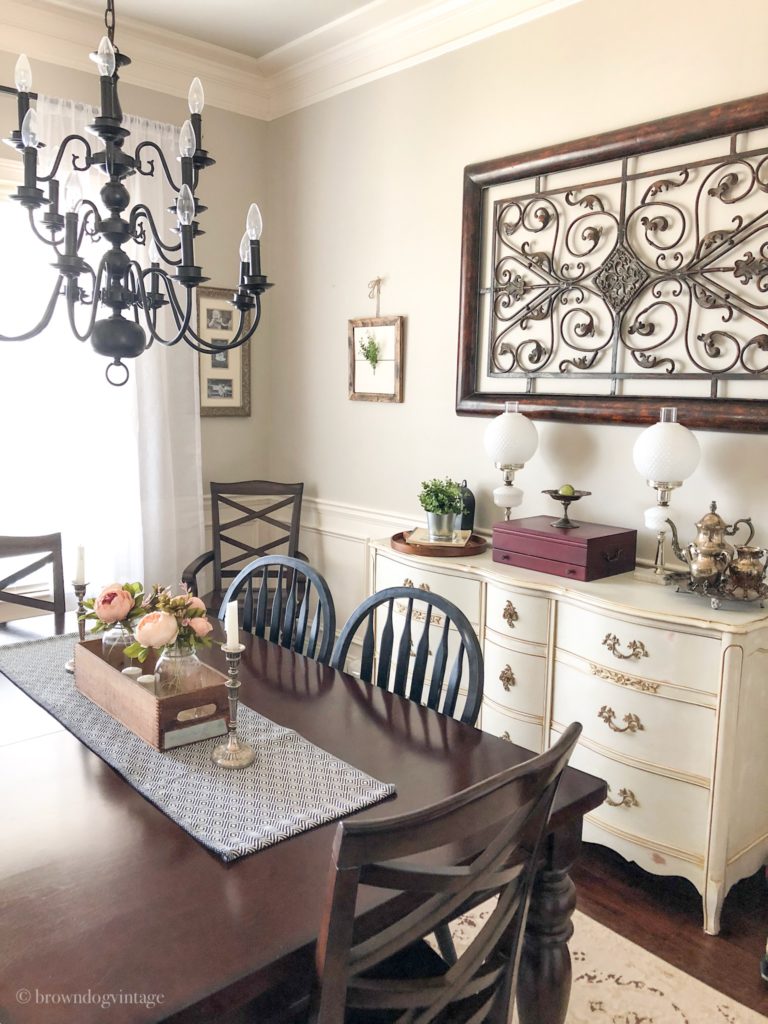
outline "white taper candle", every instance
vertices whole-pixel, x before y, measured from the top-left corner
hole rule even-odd
[[[237,600],[228,603],[226,610],[225,620],[226,636],[226,646],[230,648],[236,647],[240,644],[239,633],[238,608]]]
[[[85,577],[84,545],[78,545],[77,549],[76,568],[74,582],[78,584],[83,584],[86,582]]]

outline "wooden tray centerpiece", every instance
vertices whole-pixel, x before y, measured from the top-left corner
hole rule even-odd
[[[428,544],[409,541],[409,537],[414,531],[405,530],[397,533],[391,537],[390,543],[393,550],[424,557],[470,557],[481,553],[487,548],[487,541],[482,537],[473,533],[462,543],[450,543],[440,544],[432,542]]]
[[[166,750],[191,742],[226,734],[229,709],[224,674],[202,662],[199,685],[185,691],[170,693],[157,693],[155,683],[142,683],[120,671],[130,663],[116,647],[106,657],[101,639],[82,641],[76,645],[74,659],[76,688],[87,697],[140,738],[158,750]],[[153,675],[158,656],[152,651],[141,668],[146,675]]]

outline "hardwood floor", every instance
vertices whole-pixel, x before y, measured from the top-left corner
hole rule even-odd
[[[761,981],[759,967],[768,936],[768,887],[762,872],[741,881],[729,893],[723,908],[721,934],[716,937],[706,935],[702,928],[700,897],[691,884],[682,879],[651,875],[604,847],[585,843],[572,875],[577,887],[579,910],[687,973],[694,976],[733,999],[768,1017],[768,985]]]

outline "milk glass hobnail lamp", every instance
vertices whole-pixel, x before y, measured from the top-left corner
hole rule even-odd
[[[660,421],[642,432],[635,443],[633,451],[633,458],[636,469],[657,492],[657,505],[646,510],[644,516],[645,526],[657,533],[657,545],[654,563],[654,575],[660,583],[664,574],[664,545],[671,492],[693,473],[700,459],[699,443],[693,433],[677,421],[677,407],[663,407],[660,414]]]
[[[514,485],[514,476],[516,471],[522,468],[535,452],[538,446],[538,435],[535,425],[526,417],[519,412],[517,402],[506,402],[505,412],[492,420],[487,426],[484,437],[484,446],[489,457],[503,474],[504,484],[493,491],[494,503],[505,510],[505,520],[511,519],[511,509],[520,505],[522,501],[523,491]]]

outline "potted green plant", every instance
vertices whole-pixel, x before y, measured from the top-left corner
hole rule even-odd
[[[422,482],[422,487],[419,497],[419,502],[427,514],[427,524],[430,541],[451,541],[454,533],[456,516],[464,513],[464,506],[461,486],[458,482],[446,477],[443,481],[437,478]]]

